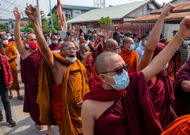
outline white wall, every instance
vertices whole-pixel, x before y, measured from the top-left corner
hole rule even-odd
[[[80,10],[72,10],[72,12],[73,18],[74,18],[80,15],[81,13],[82,15],[82,11]]]
[[[178,30],[179,28],[179,24],[165,24],[164,27],[164,36],[165,38],[169,38],[172,37],[172,34],[174,30]]]

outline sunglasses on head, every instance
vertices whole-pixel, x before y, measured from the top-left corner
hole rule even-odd
[[[120,67],[118,67],[111,71],[107,71],[103,72],[102,73],[106,74],[104,73],[109,73],[114,72],[118,74],[119,75],[123,73],[123,70],[128,71],[128,65],[126,64]]]

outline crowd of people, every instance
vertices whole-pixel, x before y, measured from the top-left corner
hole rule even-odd
[[[16,90],[18,99],[22,101],[23,97],[20,95],[19,88],[17,65],[15,60],[18,52],[20,56],[21,77],[24,84],[24,99],[23,111],[29,113],[31,118],[34,122],[37,129],[41,130],[43,125],[47,125],[49,135],[54,135],[52,125],[58,125],[60,135],[161,135],[185,135],[190,134],[190,115],[190,102],[189,98],[190,86],[190,59],[188,59],[188,50],[190,43],[190,17],[185,17],[180,24],[179,30],[173,32],[173,37],[167,40],[161,38],[165,18],[172,12],[175,6],[171,4],[166,4],[152,30],[146,33],[141,37],[136,34],[129,31],[125,32],[112,31],[108,33],[93,31],[89,30],[86,34],[81,30],[77,32],[73,31],[68,32],[64,38],[58,33],[50,34],[44,33],[38,21],[38,16],[37,9],[31,5],[27,6],[25,12],[33,27],[34,33],[21,33],[20,28],[20,14],[18,8],[14,9],[13,13],[15,17],[15,26],[14,31],[2,33],[0,37],[0,93],[6,114],[6,120],[12,128],[16,124],[11,115],[11,106],[9,100],[13,96],[11,90]],[[0,112],[0,121],[3,120],[2,110]]]

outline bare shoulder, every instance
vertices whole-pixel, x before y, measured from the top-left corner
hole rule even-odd
[[[91,109],[89,110],[94,109],[97,107],[97,101],[93,100],[85,100],[82,105],[82,108],[85,109]]]

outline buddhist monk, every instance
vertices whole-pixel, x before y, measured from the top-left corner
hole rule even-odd
[[[176,99],[175,101],[174,108],[178,116],[185,115],[185,114],[189,114],[190,112],[190,86],[189,88],[190,84],[190,58],[179,70],[176,76],[176,81],[174,83],[175,95]]]
[[[95,64],[98,74],[103,84],[98,85],[94,91],[92,91],[85,96],[85,100],[82,106],[82,115],[83,127],[84,135],[103,135],[107,134],[112,135],[116,135],[120,134],[125,135],[160,135],[163,129],[156,115],[153,105],[150,91],[147,85],[147,81],[148,82],[162,70],[163,70],[166,64],[171,58],[175,52],[180,46],[183,41],[182,39],[188,37],[190,33],[190,17],[185,17],[181,23],[179,31],[175,38],[153,59],[151,63],[142,70],[138,72],[134,73],[129,76],[126,69],[126,65],[123,59],[118,55],[114,53],[108,52],[103,53],[97,57]]]
[[[138,61],[138,55],[136,51],[135,50],[136,44],[135,46],[134,41],[133,39],[129,37],[125,37],[123,41],[124,43],[124,49],[123,47],[120,53],[119,53],[121,57],[122,57],[126,64],[129,65],[128,71],[129,73],[137,71]]]
[[[112,39],[107,39],[104,47],[104,52],[112,52],[119,53],[120,49],[118,44],[116,40]]]
[[[94,61],[92,55],[92,53],[90,51],[90,47],[88,45],[84,44],[82,45],[80,45],[80,55],[82,58],[82,60],[81,60],[84,65],[85,66],[88,73],[89,85],[89,86],[91,90],[93,86],[92,82],[93,76],[93,69]]]
[[[161,72],[160,72],[155,76],[151,79],[151,83],[149,83],[149,85],[152,97],[153,103],[156,113],[156,114],[159,119],[161,123],[163,128],[167,128],[166,127],[170,122],[170,120],[173,114],[172,104],[174,103],[174,96],[173,85],[171,81],[167,72],[167,69],[168,65],[167,63]],[[145,68],[148,65],[152,58],[156,57],[162,50],[165,46],[164,44],[158,43],[164,23],[164,21],[165,17],[169,15],[172,10],[174,9],[174,5],[170,4],[167,4],[163,9],[161,14],[155,25],[153,29],[148,37],[147,46],[146,44],[144,55],[143,54],[142,60],[139,66],[140,67],[139,70],[141,70]]]
[[[105,45],[104,52],[108,52],[119,53],[120,49],[120,48],[117,41],[116,40],[109,38],[111,39],[107,39]],[[96,84],[101,82],[98,76],[97,75],[95,66],[93,66],[93,77],[92,81],[94,85],[92,86],[96,85]],[[92,88],[94,88],[93,86]]]
[[[185,115],[183,116],[182,116],[178,118],[167,127],[167,129],[160,135],[189,135],[190,133],[190,115]]]
[[[36,40],[36,36],[32,33],[27,36],[26,41],[27,42],[23,42],[20,36],[20,14],[18,10],[18,8],[15,8],[13,12],[15,17],[15,27],[14,32],[15,36],[15,40],[18,51],[21,57],[21,71],[22,79],[24,83],[25,87],[24,106],[23,108],[24,112],[28,112],[35,123],[36,128],[40,130],[42,129],[42,123],[39,118],[40,118],[40,115],[39,106],[37,103],[38,84],[39,68],[42,58],[41,53],[38,47],[38,44]],[[48,133],[49,135],[53,135],[53,132],[50,126],[48,126]]]
[[[48,48],[47,43],[44,37],[40,26],[38,20],[37,8],[36,8],[31,5],[27,6],[25,11],[27,15],[30,20],[35,32],[40,49],[44,58],[41,65],[40,70],[39,82],[38,103],[40,107],[40,119],[43,123],[47,124],[51,124],[55,122],[59,125],[59,131],[60,135],[83,135],[82,129],[81,112],[81,104],[84,96],[89,90],[87,72],[84,66],[76,57],[76,53],[77,49],[74,43],[69,41],[64,42],[62,45],[61,53],[52,53],[50,49]]]
[[[56,34],[53,34],[51,37],[51,45],[50,43],[49,48],[53,51],[60,51],[61,47],[61,46],[58,41],[58,38]]]
[[[20,89],[18,79],[17,65],[16,62],[17,54],[15,46],[13,42],[9,42],[8,39],[9,38],[5,35],[3,35],[2,37],[3,43],[2,41],[2,46],[0,48],[0,53],[7,57],[9,61],[10,64],[13,77],[13,83],[11,88],[9,88],[10,94],[9,98],[12,98],[13,97],[12,90],[16,90],[17,92],[17,98],[21,100],[24,98],[20,95],[20,91],[19,91]]]

